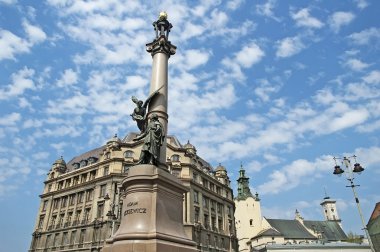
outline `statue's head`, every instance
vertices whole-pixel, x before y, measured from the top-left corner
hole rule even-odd
[[[167,13],[163,11],[161,12],[160,12],[159,16],[159,20],[166,20],[167,18]]]
[[[143,101],[141,100],[139,100],[137,104],[139,104],[137,105],[141,107],[143,105]]]

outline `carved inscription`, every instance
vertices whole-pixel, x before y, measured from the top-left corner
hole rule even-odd
[[[140,208],[136,207],[138,208],[131,208],[124,211],[124,216],[131,214],[135,214],[138,213],[142,214],[146,214],[146,210],[148,209],[144,208]],[[128,202],[127,205],[127,207],[131,207],[138,206],[138,202]]]

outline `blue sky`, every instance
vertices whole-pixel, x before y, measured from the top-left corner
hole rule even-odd
[[[334,156],[358,155],[358,161],[367,169],[355,180],[361,185],[358,189],[366,223],[375,205],[379,201],[380,151],[379,137],[380,123],[380,83],[379,52],[380,48],[379,1],[365,0],[330,1],[279,1],[274,0],[190,1],[103,1],[59,0],[35,1],[0,0],[0,203],[1,227],[0,242],[4,251],[26,251],[29,245],[45,177],[52,163],[62,155],[67,162],[74,156],[103,144],[116,133],[121,137],[137,129],[129,114],[133,111],[132,95],[143,98],[148,96],[152,60],[144,46],[155,37],[151,24],[161,10],[166,10],[173,25],[170,40],[178,47],[177,53],[169,59],[169,134],[176,135],[182,144],[189,141],[196,146],[198,153],[215,167],[220,163],[227,167],[234,189],[241,161],[249,174],[252,190],[260,193],[263,215],[272,218],[293,218],[297,208],[305,219],[323,219],[319,204],[324,195],[324,187],[330,196],[338,200],[338,208],[345,230],[361,234],[361,224],[351,191],[347,188],[345,179],[333,176]]]

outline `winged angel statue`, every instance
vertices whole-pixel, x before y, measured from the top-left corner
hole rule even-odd
[[[135,96],[132,96],[132,100],[136,105],[136,107],[131,115],[132,119],[137,122],[137,125],[140,131],[140,134],[143,134],[145,132],[147,124],[146,113],[146,109],[148,106],[151,100],[158,94],[158,89],[157,91],[153,93],[149,96],[145,102],[136,98]]]

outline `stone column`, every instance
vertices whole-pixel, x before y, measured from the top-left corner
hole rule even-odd
[[[176,50],[176,46],[172,45],[168,38],[172,25],[168,22],[166,12],[161,12],[159,18],[160,19],[153,23],[156,33],[156,38],[150,43],[146,44],[146,50],[152,55],[153,61],[150,90],[150,95],[156,92],[158,92],[149,103],[147,118],[150,118],[151,113],[156,113],[164,128],[164,135],[167,136],[168,128],[168,113],[167,115],[168,107],[168,60],[170,56],[175,54]],[[160,150],[159,166],[162,166],[166,167],[166,140],[165,140]]]

